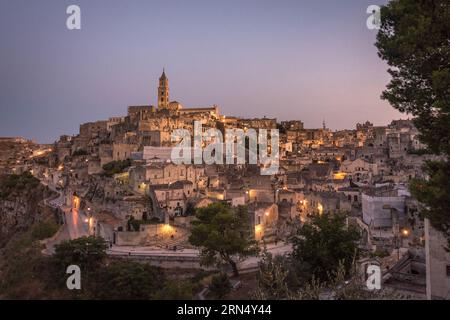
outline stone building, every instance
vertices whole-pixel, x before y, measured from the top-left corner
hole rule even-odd
[[[450,300],[450,253],[445,249],[448,245],[446,236],[442,233],[433,228],[428,219],[425,219],[425,241],[426,263],[426,290],[428,299]]]
[[[112,157],[114,161],[130,159],[131,157],[132,152],[134,152],[138,151],[138,145],[134,144],[116,143],[114,143],[112,147]]]
[[[160,78],[159,77],[158,97],[158,107],[159,109],[163,109],[168,108],[169,104],[169,84],[168,79],[165,74],[165,73],[164,69],[163,72]]]

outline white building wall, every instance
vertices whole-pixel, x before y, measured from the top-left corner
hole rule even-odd
[[[364,194],[362,196],[362,201],[363,221],[368,225],[377,228],[382,227],[392,227],[392,209],[396,209],[400,216],[405,213],[405,199],[402,197],[374,197]]]
[[[450,268],[450,253],[444,250],[448,243],[444,234],[438,231],[431,226],[429,220],[425,218],[425,242],[426,264],[426,287],[427,299],[441,299],[450,300],[450,276],[447,275],[447,268]]]

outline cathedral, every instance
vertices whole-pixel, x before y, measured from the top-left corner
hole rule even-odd
[[[203,125],[211,127],[216,127],[216,123],[220,118],[219,111],[217,106],[202,108],[184,108],[178,101],[170,101],[170,95],[169,80],[164,69],[159,79],[159,84],[157,90],[157,101],[156,106],[152,105],[147,105],[129,106],[127,116],[118,126],[116,121],[113,131],[120,135],[124,132],[138,132],[135,137],[128,137],[127,142],[136,139],[152,140],[149,145],[161,146],[162,145],[170,145],[170,135],[173,130],[180,128],[184,128],[193,129],[193,125],[194,121],[201,121]]]
[[[179,102],[175,101],[169,102],[169,81],[165,73],[165,71],[163,68],[163,73],[159,79],[158,96],[158,101],[157,105],[159,110],[163,110],[164,109],[174,111],[178,111],[183,108],[182,107],[182,106]]]
[[[158,94],[158,98],[157,105],[159,111],[167,110],[171,112],[182,115],[183,114],[192,114],[197,113],[211,116],[219,118],[219,114],[218,107],[214,105],[213,107],[205,108],[184,108],[178,101],[173,101],[169,102],[169,92],[170,94],[169,85],[169,80],[166,74],[164,68],[162,74],[159,79]]]

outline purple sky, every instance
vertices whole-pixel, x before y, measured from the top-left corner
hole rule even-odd
[[[59,135],[76,133],[80,123],[126,114],[126,106],[136,104],[156,104],[157,81],[164,66],[169,77],[171,93],[170,99],[179,101],[186,107],[219,105],[222,114],[249,117],[275,117],[280,120],[301,119],[307,128],[320,127],[324,118],[328,127],[334,129],[353,128],[357,122],[369,120],[380,126],[403,116],[378,98],[389,80],[384,62],[379,59],[374,45],[375,31],[366,29],[366,7],[371,4],[384,4],[386,0],[330,0],[326,1],[276,0],[179,1],[59,0],[1,0],[0,5],[0,136],[22,136],[52,143]],[[66,27],[66,7],[71,4],[80,5],[82,13],[82,31],[69,31]]]

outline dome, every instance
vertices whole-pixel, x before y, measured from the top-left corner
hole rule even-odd
[[[174,110],[178,110],[183,108],[183,106],[177,101],[173,101],[169,103],[169,108]]]

